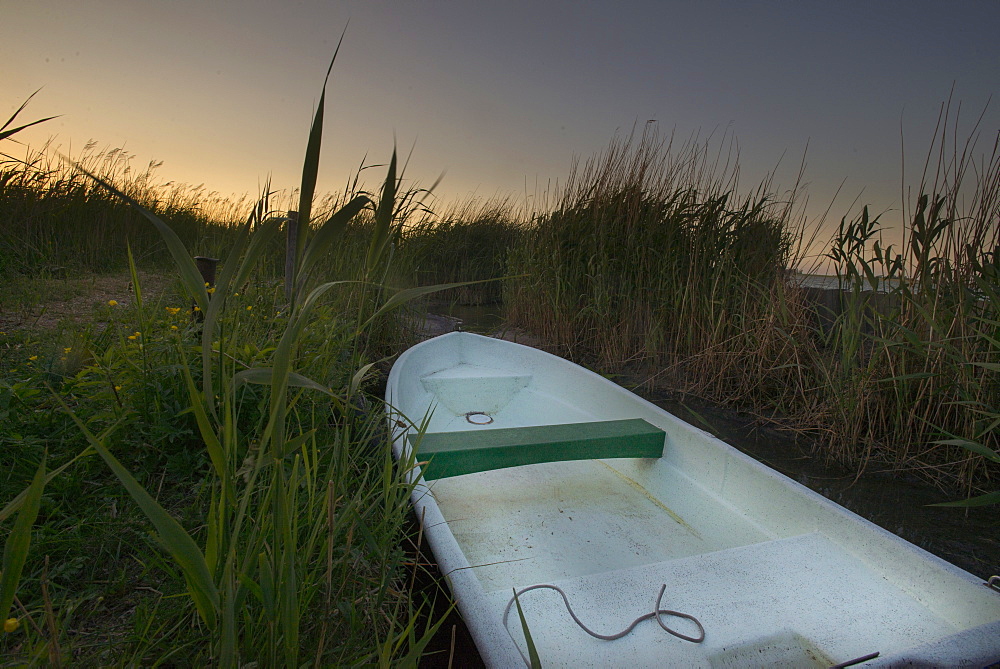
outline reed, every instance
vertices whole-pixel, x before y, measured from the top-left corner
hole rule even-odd
[[[829,421],[838,437],[828,445],[835,458],[854,464],[872,459],[898,470],[921,472],[949,485],[961,484],[967,494],[988,482],[998,460],[997,414],[1000,401],[996,379],[1000,349],[995,330],[999,306],[995,284],[1000,237],[1000,147],[996,141],[976,163],[974,159],[977,136],[975,128],[963,144],[956,144],[958,118],[950,118],[950,101],[944,104],[920,184],[905,211],[903,245],[897,249],[883,243],[880,217],[870,218],[866,209],[853,222],[843,221],[828,254],[847,289],[844,309],[830,333],[828,344],[833,353],[824,370],[831,395]]]
[[[507,254],[523,238],[524,226],[521,214],[516,212],[510,197],[484,200],[474,198],[452,205],[440,214],[428,213],[404,230],[403,243],[407,255],[415,266],[416,282],[420,285],[460,282],[481,282],[437,294],[434,299],[468,305],[496,304],[502,300],[503,283],[495,280],[508,275]]]
[[[166,220],[194,253],[217,258],[232,241],[232,230],[249,204],[244,200],[232,202],[200,187],[158,181],[155,173],[160,164],[152,161],[140,171],[133,167],[134,157],[121,149],[102,149],[90,141],[72,163],[64,162],[50,145],[28,152],[23,159],[7,158],[0,162],[0,273],[6,278],[22,276],[68,275],[82,271],[126,270],[126,244],[130,245],[141,266],[163,269],[171,264],[161,239],[134,210],[113,197],[86,177],[86,172],[94,173]]]
[[[612,142],[606,151],[573,169],[555,208],[535,214],[508,255],[507,274],[520,276],[505,283],[505,311],[511,323],[533,332],[564,354],[608,374],[620,374],[682,394],[693,394],[776,421],[815,440],[819,454],[859,470],[869,466],[918,474],[942,486],[969,494],[989,488],[997,464],[997,293],[995,287],[1000,211],[1000,173],[997,144],[975,163],[974,138],[956,148],[946,106],[931,148],[923,183],[909,205],[902,249],[885,245],[880,220],[864,210],[857,218],[843,220],[826,253],[843,285],[838,314],[831,323],[817,317],[816,307],[786,269],[801,265],[809,231],[795,212],[797,187],[778,199],[766,179],[748,195],[738,195],[738,167],[723,149],[696,142],[678,143],[648,127]]]
[[[766,317],[766,298],[782,284],[784,269],[791,260],[793,236],[788,227],[789,204],[774,200],[764,184],[751,195],[737,195],[738,168],[700,142],[677,143],[674,137],[662,137],[648,124],[641,133],[615,139],[604,153],[573,169],[558,205],[550,212],[540,213],[511,256],[508,272],[527,276],[509,283],[505,301],[511,321],[540,333],[575,359],[593,359],[602,370],[620,369],[638,363],[665,368],[711,366],[707,359],[757,349],[763,344],[751,338],[761,330],[751,326]],[[719,378],[712,383],[724,385],[739,381]]]

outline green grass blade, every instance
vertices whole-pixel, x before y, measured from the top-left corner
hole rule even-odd
[[[269,618],[276,618],[276,613],[275,609],[276,603],[275,581],[271,562],[265,553],[258,553],[257,565],[260,582],[258,588],[265,615]]]
[[[976,507],[1000,504],[1000,491],[996,491],[967,499],[953,502],[933,504],[928,506],[945,507]]]
[[[993,372],[1000,372],[1000,363],[994,363],[975,361],[971,361],[966,364],[977,367]]]
[[[274,370],[270,368],[253,368],[242,370],[234,376],[234,387],[238,387],[245,383],[249,383],[261,385],[271,385],[274,380]],[[333,395],[332,391],[327,387],[297,372],[287,372],[287,384],[290,386],[316,390],[327,395]]]
[[[444,290],[487,282],[494,279],[488,279],[483,281],[450,283],[431,286],[418,287],[401,290],[393,295],[362,325],[362,330],[379,317],[406,303],[425,295]]]
[[[902,381],[919,380],[932,379],[940,376],[940,373],[930,372],[917,372],[913,373],[878,379],[877,383],[894,383]]]
[[[1000,454],[986,446],[982,444],[965,439],[957,438],[951,439],[937,440],[932,443],[943,445],[951,445],[958,446],[972,452],[982,456],[996,463],[1000,463]]]
[[[308,226],[318,171],[320,151],[322,138],[322,128],[325,99],[325,85],[321,95],[308,139],[301,183],[298,210],[296,246],[296,253],[294,266],[297,268],[304,251]]]
[[[200,434],[206,446],[211,461],[218,477],[223,483],[227,482],[226,469],[226,461],[222,444],[212,425],[211,421],[206,410],[202,394],[196,388],[189,368],[185,365],[181,365],[182,374],[188,391],[191,407],[196,419]]]
[[[357,392],[364,380],[370,370],[376,365],[378,361],[369,363],[361,367],[352,377],[349,388],[348,394],[352,396]]]
[[[20,510],[24,506],[31,489],[30,487],[24,490],[17,495],[0,510],[0,522],[6,521],[11,516]],[[92,455],[95,451],[89,446],[76,456],[56,469],[48,473],[45,480],[46,484],[58,476],[64,471],[74,464],[80,459],[87,456]],[[115,426],[111,427],[100,437],[103,438],[113,430]]]
[[[287,440],[284,445],[284,451],[281,455],[282,458],[285,458],[292,454],[300,448],[316,435],[317,429],[313,428],[302,434]]]
[[[282,604],[281,611],[286,667],[292,669],[297,666],[297,662],[299,646],[299,619],[298,580],[295,567],[295,553],[292,547],[288,547],[282,553]]]
[[[53,116],[31,122],[21,126],[8,130],[0,131],[0,140],[4,140],[25,129],[58,117]]]
[[[420,638],[410,638],[410,643],[407,654],[401,658],[394,662],[394,666],[411,668],[415,669],[420,666],[420,662],[426,648],[433,639],[442,625],[446,622],[447,618],[455,607],[454,602],[440,617],[434,624],[426,628],[423,634]],[[412,630],[413,620],[419,616],[419,609],[416,614],[411,615],[411,622],[406,631]],[[415,637],[415,634],[409,634],[408,637]]]
[[[130,277],[135,298],[135,303],[141,317],[143,306],[143,301],[141,287],[138,274],[138,271],[131,248],[131,244],[126,242],[127,257]]]
[[[223,523],[221,519],[220,495],[212,495],[211,498],[206,531],[205,552],[206,563],[210,572],[215,573],[219,563],[219,554],[222,543],[222,529]]]
[[[215,629],[220,600],[218,591],[213,581],[204,556],[189,534],[184,529],[141,485],[75,414],[60,396],[54,395],[60,404],[115,475],[155,528],[161,543],[184,573],[189,591],[201,618],[210,629]]]
[[[26,108],[30,101],[41,89],[38,89],[29,96],[0,128],[0,140],[3,140],[24,129],[57,117],[50,117],[29,123],[13,129],[8,130],[8,128],[22,111]]]
[[[391,238],[391,232],[396,196],[396,174],[397,154],[394,148],[380,200],[377,206],[375,216],[375,225],[365,262],[366,278],[371,278],[376,266],[382,258]]]
[[[303,165],[298,214],[298,230],[295,266],[298,267],[305,247],[306,235],[311,214],[312,202],[315,192],[321,149],[326,87],[346,31],[345,26],[325,76],[320,99],[318,104],[310,131]]]
[[[263,604],[264,602],[264,595],[260,585],[247,575],[241,573],[238,577],[239,582],[242,587],[259,602]]]
[[[239,635],[236,619],[236,600],[232,575],[228,572],[225,576],[224,587],[225,591],[220,640],[220,667],[239,667],[237,644]]]
[[[514,593],[515,603],[528,648],[530,665],[532,669],[541,669],[541,665],[539,656],[532,637],[515,588]]]
[[[13,602],[30,546],[32,527],[37,517],[46,480],[45,471],[45,459],[44,456],[27,490],[27,494],[10,534],[5,541],[3,557],[3,570],[0,574],[0,609],[3,613],[2,618],[7,619]]]
[[[339,280],[325,283],[320,285],[313,289],[302,303],[297,313],[297,318],[303,319],[316,305],[318,301],[327,291],[336,286],[341,285],[352,284],[361,282],[345,280]]]

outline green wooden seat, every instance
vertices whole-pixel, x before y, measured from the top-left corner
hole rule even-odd
[[[642,419],[619,420],[512,428],[482,429],[408,435],[420,461],[430,461],[423,468],[423,476],[427,480],[537,463],[589,459],[618,458],[660,458],[664,446],[665,432]]]

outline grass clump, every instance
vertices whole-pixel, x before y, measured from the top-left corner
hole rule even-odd
[[[223,489],[192,406],[183,368],[201,389],[201,326],[172,300],[115,311],[106,330],[79,341],[85,362],[75,364],[65,347],[20,341],[23,359],[4,374],[0,395],[5,423],[3,500],[13,500],[43,462],[48,473],[70,465],[47,483],[18,597],[24,608],[13,611],[23,627],[2,640],[7,658],[48,663],[56,646],[65,662],[106,665],[171,661],[185,666],[219,661],[219,630],[211,631],[186,593],[184,571],[165,555],[144,511],[90,447],[63,404],[118,463],[188,532],[195,546],[207,547]],[[408,503],[408,488],[386,457],[388,445],[380,412],[370,410],[364,384],[348,397],[298,389],[286,430],[309,437],[278,465],[296,479],[287,512],[295,548],[298,609],[283,614],[299,618],[299,656],[337,665],[372,656],[407,625],[410,604],[406,592],[407,560],[400,546]],[[276,293],[249,289],[229,298],[209,350],[218,412],[232,424],[225,470],[231,489],[242,491],[247,531],[231,534],[228,548],[245,580],[270,560],[274,521],[269,515],[275,465],[258,438],[269,418],[269,389],[262,385],[225,383],[240,370],[259,369],[273,360],[275,343],[288,326],[287,307]],[[303,338],[293,359],[297,374],[345,393],[355,376],[351,324],[321,309],[310,327],[323,331]],[[244,593],[234,645],[236,654],[284,663],[283,642],[275,623],[282,612],[267,609],[255,595]],[[56,635],[46,629],[47,607],[53,611]]]
[[[825,339],[829,352],[821,377],[829,389],[827,421],[839,436],[829,444],[829,451],[840,461],[863,464],[872,459],[902,471],[917,471],[973,494],[979,485],[988,487],[1000,461],[1000,392],[996,372],[1000,370],[998,267],[1000,250],[1000,146],[997,142],[978,164],[973,162],[976,132],[961,147],[948,140],[957,134],[949,126],[949,105],[944,106],[920,185],[905,214],[903,245],[897,249],[883,244],[881,217],[870,217],[866,208],[856,219],[842,222],[828,254],[845,289],[842,312]],[[978,502],[1000,501],[995,493],[979,498]]]
[[[468,305],[496,304],[502,301],[503,284],[495,280],[508,274],[507,254],[524,236],[524,227],[509,198],[486,200],[471,199],[451,207],[440,215],[427,215],[404,231],[403,242],[407,254],[415,266],[417,285],[427,285],[460,282],[481,282],[452,289],[436,295],[434,299]]]
[[[508,283],[505,304],[513,323],[541,334],[575,359],[592,359],[601,370],[620,370],[638,361],[667,368],[687,359],[688,364],[705,366],[704,358],[753,350],[761,344],[752,338],[762,330],[751,325],[764,317],[765,298],[780,285],[793,248],[787,205],[774,200],[764,187],[749,197],[737,195],[737,172],[714,161],[706,146],[693,142],[674,148],[673,138],[661,138],[653,126],[646,125],[641,135],[615,139],[605,152],[573,170],[558,204],[552,211],[540,213],[510,256],[509,272],[526,276]],[[718,383],[740,383],[738,376]]]
[[[898,250],[883,243],[880,220],[864,211],[857,218],[843,221],[826,254],[841,281],[834,312],[824,312],[789,271],[804,262],[805,228],[793,215],[796,190],[776,199],[767,179],[750,195],[738,195],[737,168],[698,143],[676,144],[647,126],[641,134],[615,139],[606,151],[574,169],[555,208],[534,215],[508,255],[507,273],[518,276],[505,284],[505,311],[512,324],[533,332],[568,356],[609,374],[623,373],[679,394],[692,394],[759,415],[812,438],[819,454],[860,471],[871,466],[917,475],[968,495],[989,490],[999,462],[997,432],[1000,421],[997,277],[1000,252],[1000,155],[997,144],[979,163],[972,163],[974,139],[962,147],[951,146],[946,107],[923,181],[907,215],[905,244]],[[977,502],[996,502],[996,493],[988,493]]]

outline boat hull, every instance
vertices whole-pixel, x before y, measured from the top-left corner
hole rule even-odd
[[[561,587],[581,621],[602,634],[616,633],[636,618],[652,611],[661,585],[667,586],[661,606],[696,617],[706,629],[703,643],[684,642],[648,620],[616,642],[591,638],[573,622],[558,593],[546,590],[528,592],[519,600],[544,666],[827,666],[879,652],[866,666],[894,666],[908,661],[940,666],[980,666],[1000,659],[1000,595],[975,577],[872,524],[600,376],[536,349],[467,333],[453,333],[417,345],[401,355],[390,374],[386,398],[396,457],[407,466],[415,487],[411,502],[485,663],[495,667],[523,666],[526,644],[516,615],[507,627],[502,618],[513,590],[544,583]],[[639,418],[666,433],[660,458],[615,458],[546,462],[431,480],[422,476],[419,433],[524,428]],[[697,631],[691,621],[665,615],[662,622],[691,637]]]

